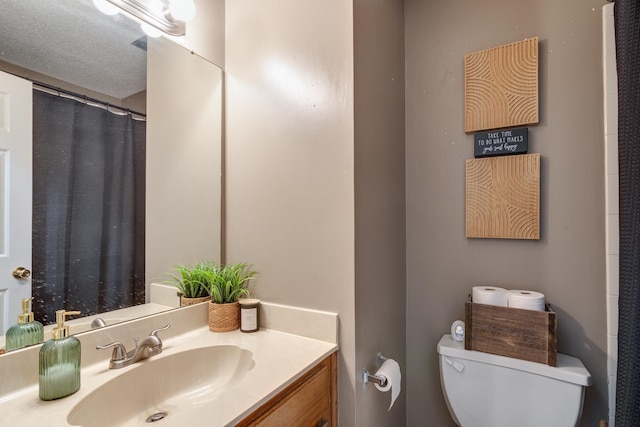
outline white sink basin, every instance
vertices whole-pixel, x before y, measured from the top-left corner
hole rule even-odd
[[[161,355],[122,369],[122,374],[105,383],[85,397],[72,408],[67,418],[68,424],[85,427],[128,426],[147,425],[147,418],[154,416],[163,419],[157,426],[183,425],[196,410],[207,411],[207,405],[219,397],[225,388],[242,379],[254,366],[253,352],[234,345],[216,345],[189,350],[165,356]]]

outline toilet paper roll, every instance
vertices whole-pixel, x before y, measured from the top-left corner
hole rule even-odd
[[[486,286],[476,286],[472,288],[472,303],[500,306],[507,306],[507,299],[508,293],[506,289],[498,287]]]
[[[401,391],[401,373],[399,365],[394,359],[386,359],[377,371],[376,375],[386,378],[386,382],[384,386],[382,386],[375,384],[376,388],[381,391],[384,392],[391,390],[391,401],[388,410],[390,410]]]
[[[508,307],[538,311],[545,311],[545,298],[544,294],[538,292],[525,290],[510,290],[508,293]]]

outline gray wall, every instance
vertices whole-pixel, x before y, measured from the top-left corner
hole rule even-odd
[[[406,424],[405,392],[388,413],[389,395],[378,392],[372,384],[361,384],[361,369],[375,370],[377,351],[396,359],[405,371],[405,262],[403,1],[285,0],[235,0],[226,4],[225,14],[226,140],[225,166],[226,192],[226,257],[228,262],[249,261],[260,274],[254,295],[267,301],[332,311],[339,313],[339,417],[341,426],[398,426]]]
[[[559,351],[581,358],[596,380],[586,396],[583,426],[607,417],[603,167],[600,8],[604,1],[584,0],[551,1],[429,2],[413,0],[404,1],[405,61],[400,44],[402,1],[304,2],[290,1],[233,1],[226,9],[227,260],[251,262],[261,273],[256,295],[266,300],[335,311],[341,315],[340,414],[342,425],[446,425],[451,424],[440,386],[435,344],[454,319],[463,318],[464,300],[474,284],[487,284],[534,289],[545,293],[559,315]],[[540,125],[530,127],[530,151],[542,154],[542,237],[541,241],[471,240],[464,238],[464,160],[472,157],[472,136],[463,134],[463,54],[539,35],[540,39]],[[397,359],[403,368],[404,391],[391,412],[384,411],[388,397],[358,383],[360,369],[374,367],[377,350]],[[289,92],[266,72],[278,63],[305,76],[300,81],[288,80]],[[406,139],[402,134],[403,104],[406,108]],[[401,173],[406,164],[406,204]],[[406,245],[402,223],[406,205]],[[403,271],[406,246],[406,278]]]
[[[405,4],[406,58],[407,288],[407,425],[452,425],[441,391],[436,346],[441,335],[448,332],[452,321],[464,317],[464,302],[472,286],[481,284],[538,290],[546,295],[558,314],[558,347],[560,352],[579,357],[594,377],[594,385],[587,390],[582,425],[597,426],[597,420],[607,418],[605,270],[601,29],[601,0],[532,1],[514,0],[436,2],[432,1],[407,0]],[[530,152],[542,155],[541,219],[542,237],[540,241],[478,240],[466,239],[464,235],[464,160],[473,157],[473,137],[463,133],[463,54],[536,36],[540,37],[540,125],[530,127]]]
[[[398,362],[406,376],[405,309],[406,287],[405,266],[405,185],[404,126],[404,10],[402,0],[390,0],[375,2],[368,0],[355,0],[354,5],[354,40],[355,148],[355,274],[356,367],[375,370],[376,354],[380,352]],[[384,426],[403,426],[406,422],[406,393],[402,392],[389,412],[390,393],[381,393],[371,384],[363,385],[358,381],[356,385],[356,425],[369,427]]]
[[[183,44],[202,57],[224,69],[225,43],[225,0],[195,0],[197,14],[192,20],[187,23]]]
[[[254,295],[266,301],[339,313],[339,359],[338,372],[340,425],[355,425],[355,392],[358,369],[355,365],[355,280],[353,62],[353,20],[352,3],[341,0],[320,1],[276,0],[234,0],[226,3],[226,49],[225,64],[226,92],[225,112],[226,118],[226,201],[226,262],[249,262],[259,272]]]

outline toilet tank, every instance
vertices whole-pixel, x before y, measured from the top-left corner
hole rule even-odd
[[[454,341],[448,333],[442,337],[437,347],[440,363],[441,384],[451,415],[458,425],[465,427],[514,427],[541,426],[572,427],[578,424],[581,414],[585,387],[591,385],[592,377],[579,359],[562,354],[557,354],[557,367],[475,351],[465,350],[463,342]]]

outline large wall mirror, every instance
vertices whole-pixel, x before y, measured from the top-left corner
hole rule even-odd
[[[51,2],[36,0],[0,0],[3,12],[0,16],[0,70],[27,81],[44,83],[52,97],[68,91],[86,98],[85,103],[92,104],[94,99],[146,115],[144,167],[136,172],[144,184],[143,247],[144,281],[142,295],[129,315],[114,317],[114,322],[170,308],[172,304],[153,301],[152,283],[163,283],[176,264],[189,264],[204,260],[221,261],[222,70],[173,40],[165,38],[147,38],[138,24],[122,14],[107,16],[98,11],[91,0],[58,0]],[[10,259],[13,247],[0,246],[0,302],[1,334],[16,321],[20,310],[20,300],[31,295],[31,282],[47,265],[38,265],[38,258]],[[83,248],[83,232],[67,235],[65,247]],[[84,309],[68,305],[57,296],[49,301],[33,301],[53,305],[50,309]],[[18,214],[0,216],[6,227],[0,240],[7,243],[13,220]],[[18,265],[32,270],[32,277],[17,279],[11,274]],[[125,292],[118,288],[99,293],[101,298]],[[37,206],[42,193],[34,190],[33,206]],[[82,287],[90,288],[98,285],[87,279]],[[35,121],[39,120],[39,110],[34,107]],[[81,249],[76,261],[89,250]],[[104,210],[112,205],[106,199]],[[73,304],[82,305],[82,301],[75,300]]]

